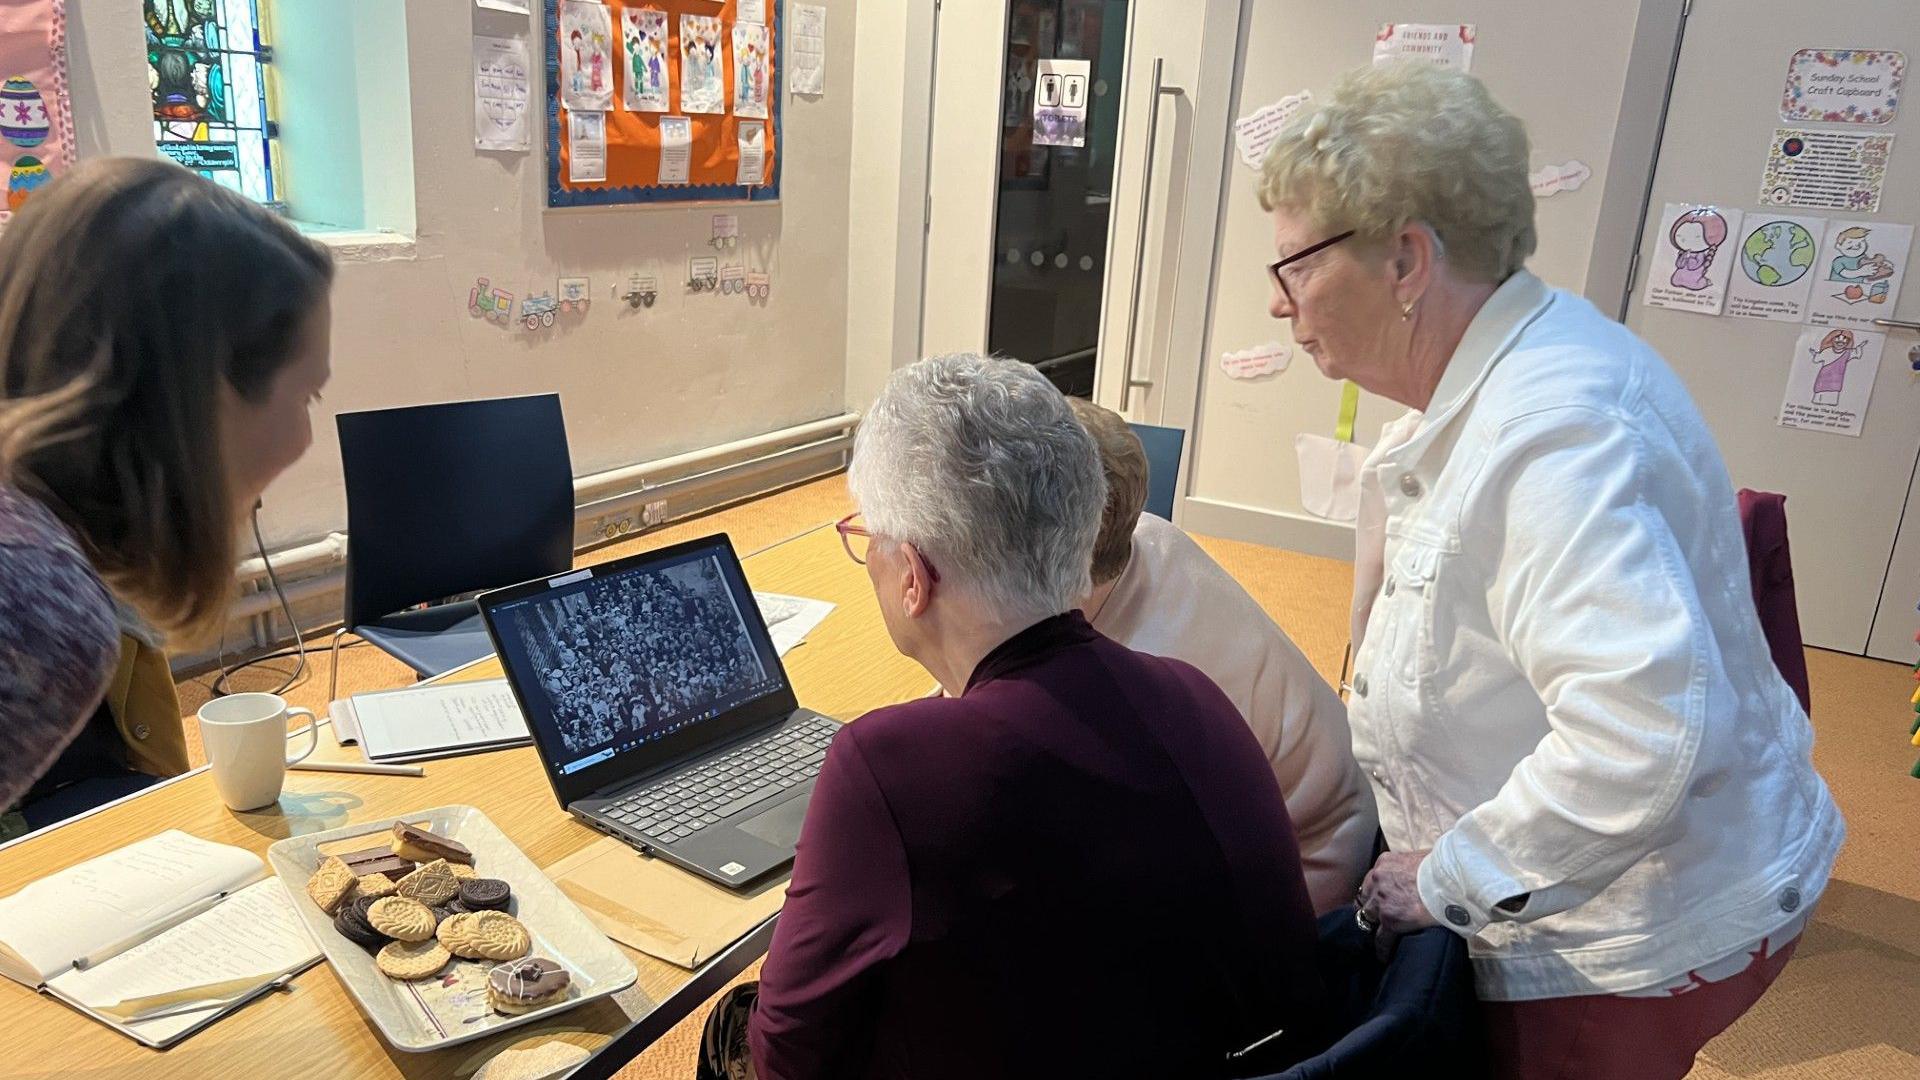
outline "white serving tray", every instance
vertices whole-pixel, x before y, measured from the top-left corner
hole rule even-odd
[[[450,805],[278,841],[268,849],[269,859],[330,966],[359,1007],[395,1049],[411,1052],[433,1051],[491,1035],[505,1029],[545,1019],[583,1003],[617,993],[636,982],[637,970],[624,954],[477,807]],[[405,821],[462,844],[473,852],[478,875],[508,881],[514,898],[513,914],[528,928],[534,944],[530,955],[548,958],[564,966],[572,976],[568,998],[524,1015],[499,1014],[485,1004],[485,974],[493,962],[455,960],[440,976],[414,984],[393,980],[378,970],[372,953],[339,934],[331,918],[306,894],[306,884],[326,855],[382,842],[396,821]],[[341,843],[363,837],[360,845]]]

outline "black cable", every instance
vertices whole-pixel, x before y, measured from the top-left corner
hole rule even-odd
[[[279,694],[293,686],[305,673],[307,660],[303,633],[294,618],[290,602],[264,549],[264,542],[258,519],[259,504],[257,502],[251,515],[252,532],[256,542],[256,549],[264,566],[271,586],[294,638],[295,646],[292,650],[282,650],[228,667],[225,663],[225,627],[223,623],[218,650],[217,661],[221,666],[220,673],[212,683],[213,696],[225,696],[232,692],[228,687],[228,680],[235,674],[249,667],[271,660],[297,654],[298,659],[295,669],[270,693]]]

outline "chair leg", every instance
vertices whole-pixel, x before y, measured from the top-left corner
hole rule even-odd
[[[348,628],[342,627],[334,632],[331,638],[329,695],[328,699],[329,703],[337,699],[338,669],[338,661],[341,637],[349,632]]]

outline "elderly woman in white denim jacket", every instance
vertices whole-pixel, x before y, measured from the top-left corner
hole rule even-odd
[[[1471,77],[1403,63],[1348,75],[1320,108],[1291,122],[1263,162],[1261,199],[1275,226],[1272,309],[1328,378],[1347,379],[1414,410],[1388,426],[1365,467],[1356,566],[1351,722],[1356,756],[1373,784],[1389,850],[1361,884],[1356,918],[1391,935],[1440,924],[1468,938],[1500,1076],[1564,1078],[1683,1077],[1701,1046],[1752,1005],[1782,968],[1826,882],[1845,830],[1833,799],[1810,763],[1810,721],[1772,663],[1754,607],[1734,494],[1716,445],[1680,380],[1648,346],[1579,297],[1547,286],[1522,267],[1536,242],[1525,130]]]

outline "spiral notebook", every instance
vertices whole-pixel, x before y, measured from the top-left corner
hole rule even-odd
[[[254,853],[170,830],[41,879],[0,900],[0,974],[41,991],[145,1045],[165,1049],[273,989],[321,957],[281,883]]]

